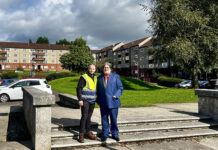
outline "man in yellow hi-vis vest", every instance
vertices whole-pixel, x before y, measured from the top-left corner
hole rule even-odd
[[[97,78],[95,75],[96,67],[94,64],[90,64],[88,68],[88,72],[80,77],[80,79],[77,88],[77,95],[81,109],[81,115],[80,126],[79,137],[78,141],[82,143],[84,143],[84,132],[86,132],[86,135],[89,139],[96,140],[96,138],[91,131],[91,116],[92,116],[95,105],[96,98],[97,96],[96,94]]]

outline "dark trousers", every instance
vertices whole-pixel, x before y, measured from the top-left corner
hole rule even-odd
[[[92,116],[95,105],[93,102],[93,104],[86,101],[83,101],[83,106],[81,108],[81,113],[80,128],[80,133],[84,133],[86,129],[86,133],[87,132],[91,130],[91,116]]]

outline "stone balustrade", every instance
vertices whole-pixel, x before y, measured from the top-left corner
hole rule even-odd
[[[47,93],[47,92],[42,91],[33,87],[22,87],[23,93],[23,104],[24,114],[29,133],[30,133],[31,139],[35,150],[50,150],[51,148],[51,105],[55,104],[55,96]]]

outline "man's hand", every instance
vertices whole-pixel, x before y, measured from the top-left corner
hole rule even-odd
[[[79,106],[82,107],[83,105],[83,101],[81,99],[79,102]]]

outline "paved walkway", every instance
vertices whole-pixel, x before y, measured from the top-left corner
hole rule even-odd
[[[134,121],[141,120],[165,119],[168,118],[178,118],[198,116],[198,108],[197,103],[179,103],[175,104],[157,104],[156,106],[150,107],[125,108],[120,108],[119,111],[118,122]],[[123,150],[185,150],[183,149],[190,150],[207,150],[218,149],[218,138],[214,137],[210,138],[203,138],[199,141],[193,140],[194,141],[189,140],[185,140],[165,141],[160,143],[154,142],[150,143],[132,144],[115,146],[103,147],[97,147],[91,149],[100,150],[109,150],[107,149],[116,150],[116,149]],[[64,124],[79,124],[79,122],[81,115],[80,109],[74,109],[62,107],[55,105],[52,109],[52,115],[53,125]],[[21,107],[20,104],[13,104],[18,106],[14,107],[12,103],[10,104],[0,104],[0,137],[4,137],[7,133],[6,134],[7,128],[7,121],[9,112],[14,111],[12,112],[20,111]],[[3,150],[9,149],[14,150],[12,149],[21,150],[30,149],[29,142],[1,142],[4,140],[0,140],[0,149]],[[96,123],[101,123],[100,117],[100,113],[99,108],[95,108],[92,121]]]

